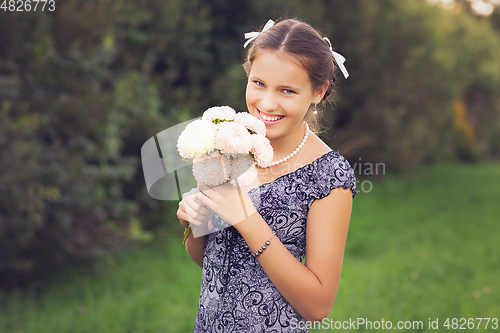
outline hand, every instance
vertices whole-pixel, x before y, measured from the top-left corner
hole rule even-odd
[[[233,225],[244,220],[256,212],[256,210],[248,194],[248,190],[252,187],[236,187],[229,182],[212,188],[207,186],[201,185],[199,187],[200,192],[196,195],[202,204],[208,207],[229,224]]]
[[[198,226],[208,222],[212,217],[214,213],[212,210],[205,205],[198,199],[198,195],[201,195],[200,191],[196,188],[192,188],[189,192],[183,194],[183,198],[179,205],[177,216],[181,225],[186,228],[188,227],[189,223]]]

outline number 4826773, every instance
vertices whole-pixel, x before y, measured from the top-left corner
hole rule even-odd
[[[43,11],[46,9],[49,11],[55,11],[55,0],[4,0],[0,8],[5,11],[36,11],[38,10]]]

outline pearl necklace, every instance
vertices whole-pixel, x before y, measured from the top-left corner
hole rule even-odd
[[[272,162],[267,166],[263,168],[267,168],[275,166],[280,164],[290,159],[296,155],[301,149],[304,145],[308,137],[310,132],[309,127],[307,122],[305,122],[306,128],[305,134],[303,139],[296,149],[291,153],[287,156],[277,161]]]

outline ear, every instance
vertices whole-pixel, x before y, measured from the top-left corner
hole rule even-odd
[[[317,104],[322,100],[329,86],[329,82],[327,81],[315,92],[314,103]]]

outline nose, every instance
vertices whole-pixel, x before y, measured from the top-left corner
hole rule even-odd
[[[278,106],[278,104],[276,98],[272,92],[268,90],[262,97],[260,105],[262,111],[267,112],[271,112],[277,110]]]

